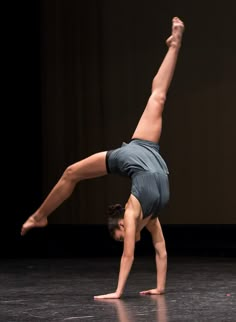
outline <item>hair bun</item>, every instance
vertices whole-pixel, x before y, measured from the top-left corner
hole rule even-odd
[[[121,204],[116,204],[108,206],[108,216],[116,216],[118,212],[119,213],[122,212],[124,209]]]

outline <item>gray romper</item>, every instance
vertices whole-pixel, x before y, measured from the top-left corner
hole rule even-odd
[[[107,152],[106,159],[107,172],[113,174],[117,174],[131,178],[132,185],[131,186],[131,194],[137,198],[141,205],[144,218],[150,215],[154,218],[158,215],[159,211],[169,202],[169,185],[168,176],[169,172],[165,162],[159,153],[159,145],[150,141],[138,139],[132,139],[129,144],[123,143],[121,147]]]

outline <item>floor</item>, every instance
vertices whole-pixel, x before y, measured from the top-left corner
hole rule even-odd
[[[211,321],[218,322],[236,321],[236,258],[214,257],[169,257],[166,294],[158,296],[140,296],[139,291],[155,287],[155,265],[153,257],[136,257],[123,297],[119,300],[103,300],[95,301],[92,296],[115,291],[119,264],[119,257],[107,258],[79,258],[1,259],[0,272],[0,322],[37,321],[85,321],[132,322],[139,321],[182,322],[186,321],[197,322]]]

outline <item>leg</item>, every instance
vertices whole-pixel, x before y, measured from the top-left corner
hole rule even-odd
[[[25,235],[28,230],[35,227],[43,227],[47,225],[47,217],[67,199],[69,198],[73,191],[77,183],[82,180],[103,176],[107,174],[105,160],[106,156],[106,152],[101,152],[91,156],[72,165],[68,167],[65,171],[62,176],[41,205],[32,216],[29,217],[26,222],[22,225],[21,235]]]
[[[169,88],[174,72],[178,56],[179,51],[181,44],[182,36],[184,29],[184,25],[182,21],[176,17],[172,21],[172,35],[168,38],[166,42],[169,48],[167,53],[156,75],[153,80],[152,85],[152,92],[144,111],[142,115],[135,131],[132,138],[137,138],[152,141],[158,143],[160,138],[162,127],[162,114],[165,102],[167,92]]]

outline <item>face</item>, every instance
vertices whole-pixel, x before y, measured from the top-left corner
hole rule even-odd
[[[123,221],[122,219],[119,223],[119,229],[116,229],[114,235],[114,239],[117,241],[123,242],[124,240],[124,226]]]
[[[121,229],[117,229],[115,230],[114,239],[117,241],[123,242],[124,240],[124,231],[119,230]]]

